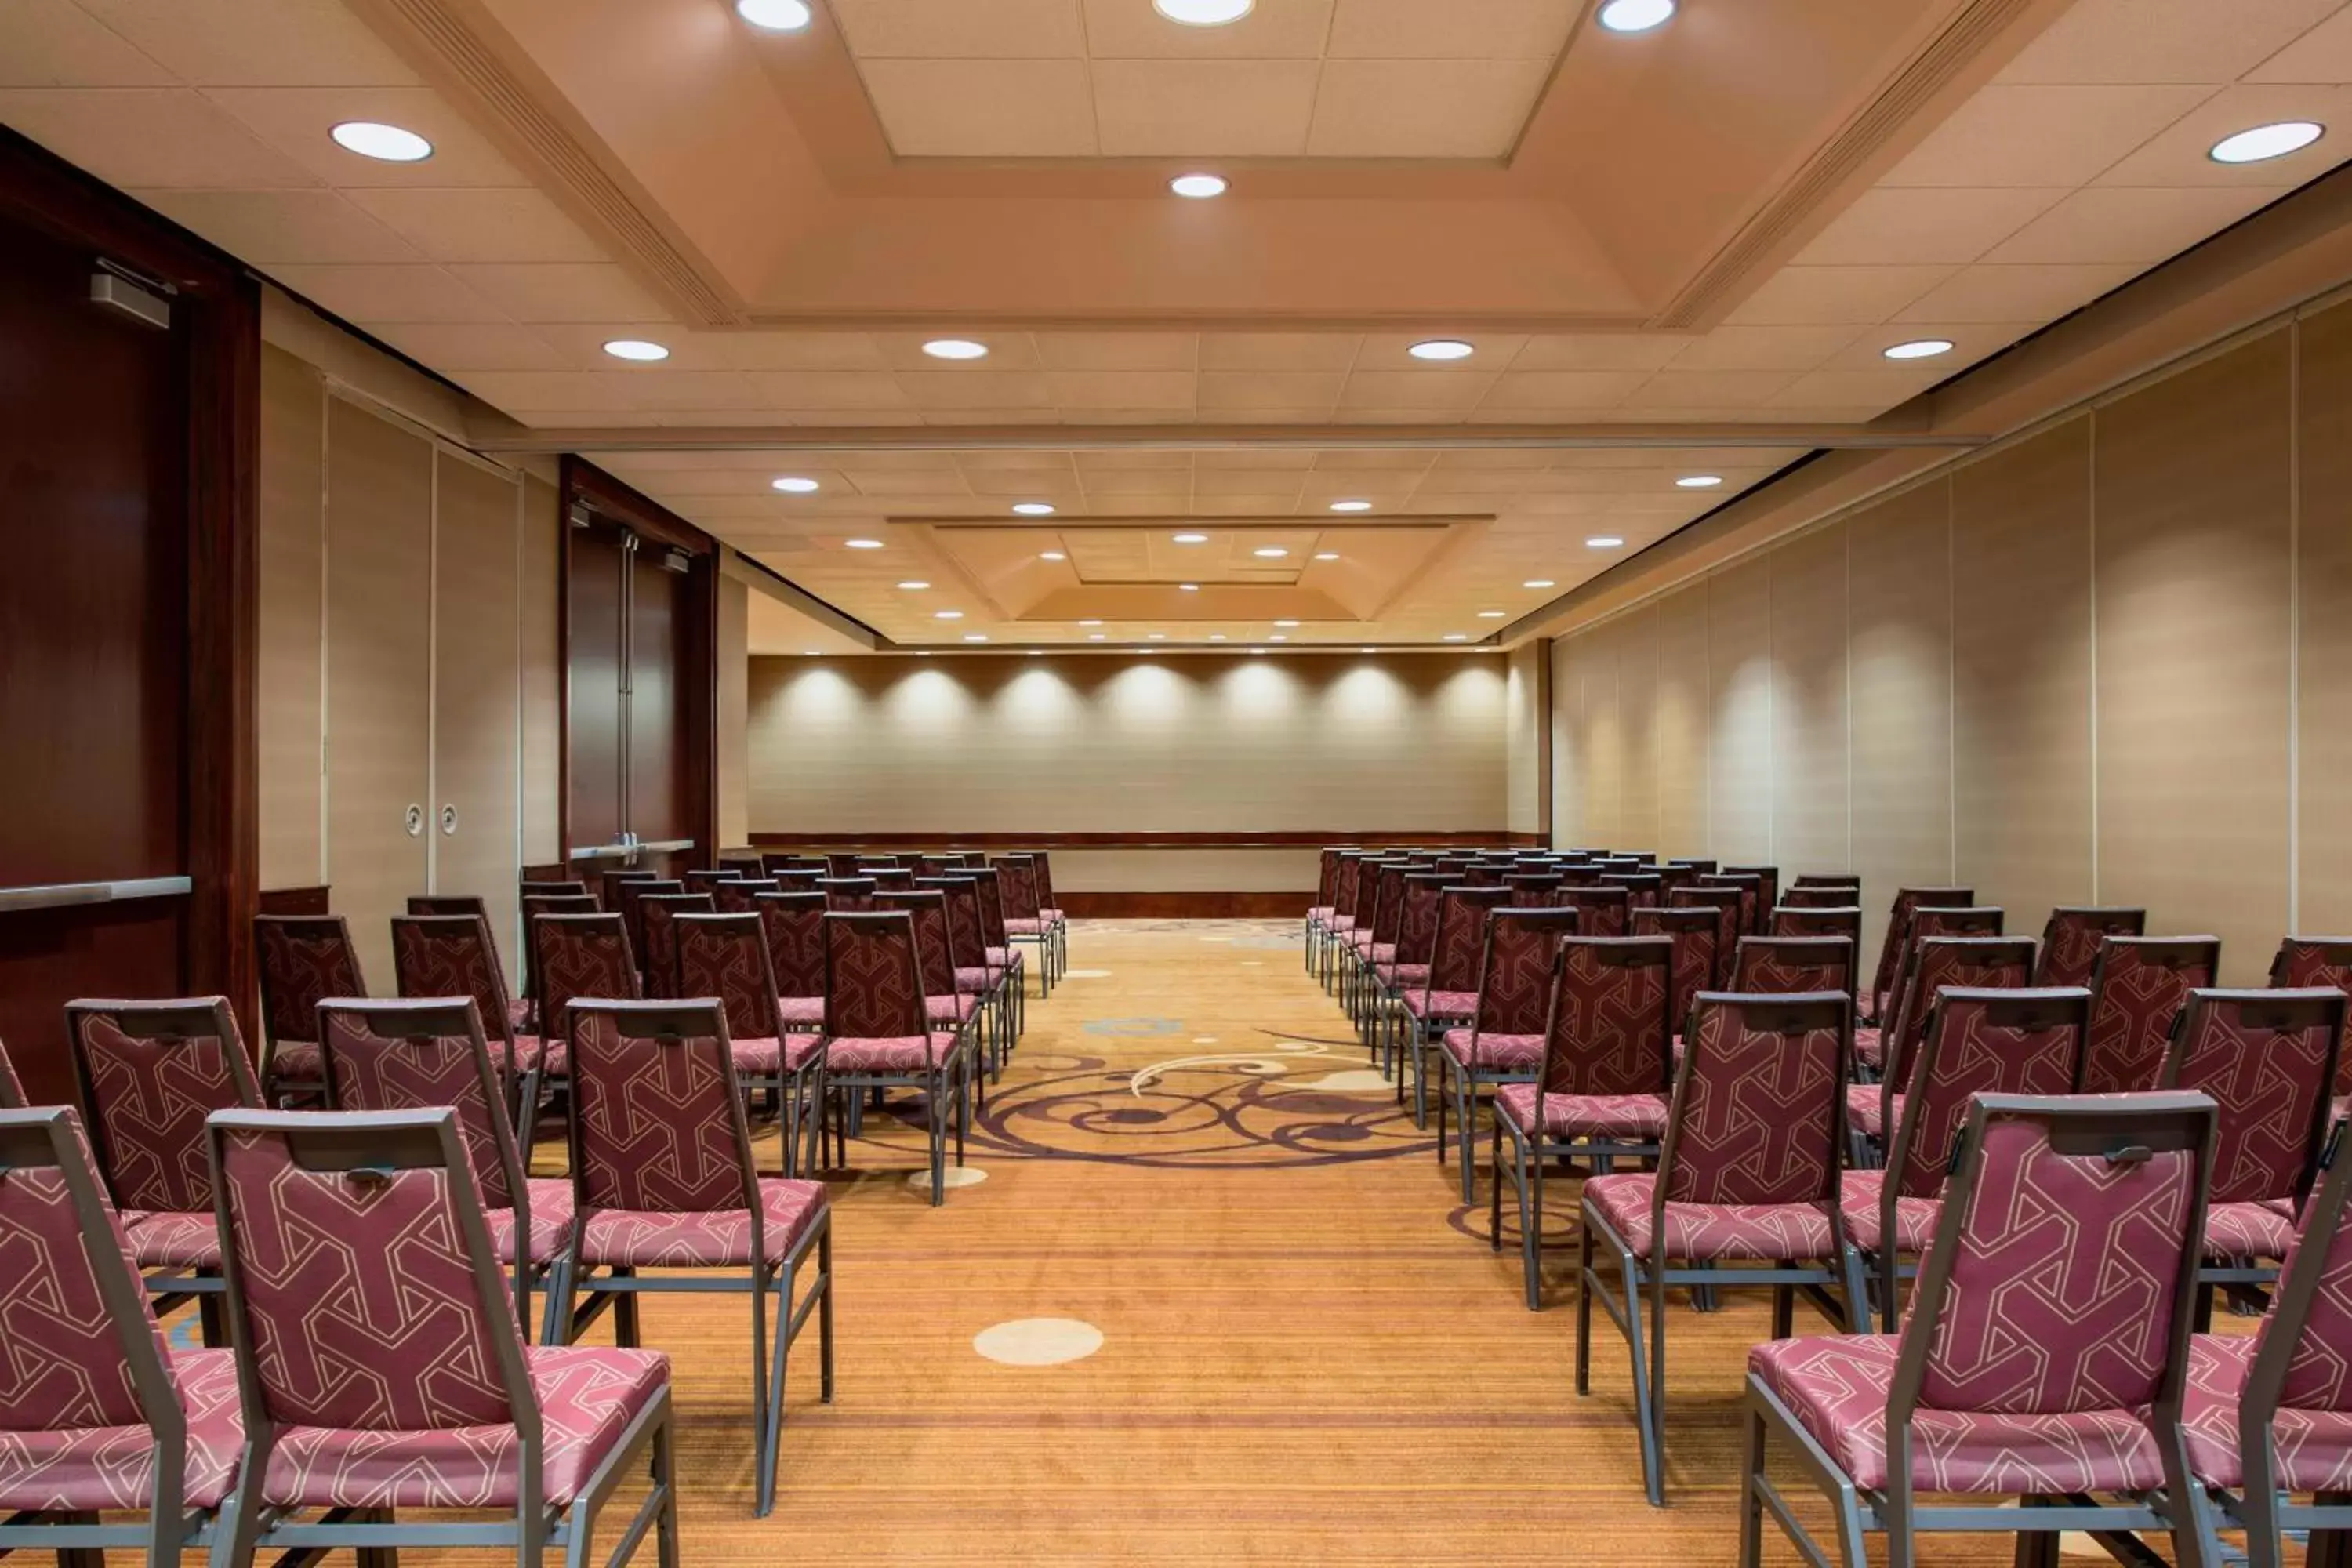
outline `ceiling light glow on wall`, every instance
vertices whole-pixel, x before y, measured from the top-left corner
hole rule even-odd
[[[990,351],[985,344],[969,340],[952,339],[929,341],[923,344],[923,352],[930,357],[953,361],[971,361],[985,357]]]
[[[819,481],[810,478],[795,476],[785,476],[772,480],[772,488],[782,492],[794,494],[805,494],[816,492],[821,487]]]
[[[1612,549],[1622,547],[1625,542],[1622,537],[1612,535],[1596,535],[1586,538],[1585,543],[1591,549]]]
[[[1447,642],[1463,642],[1467,640],[1467,633],[1449,633],[1443,636],[1442,640]]]
[[[1213,174],[1196,173],[1177,176],[1170,181],[1170,190],[1179,197],[1194,200],[1211,199],[1225,194],[1229,183],[1223,177]]]
[[[1695,474],[1679,477],[1675,482],[1677,487],[1688,489],[1701,489],[1719,487],[1724,482],[1721,476],[1710,474]]]
[[[2313,144],[2325,134],[2325,127],[2316,121],[2289,121],[2252,128],[2221,139],[2209,150],[2210,160],[2230,164],[2252,163],[2282,157]]]
[[[1341,500],[1329,503],[1329,510],[1335,512],[1358,513],[1370,510],[1373,505],[1369,500]]]
[[[1184,532],[1171,535],[1172,542],[1181,545],[1198,545],[1208,542],[1208,534],[1195,532]]]
[[[1225,634],[1211,634],[1207,639],[1212,642],[1223,642],[1227,640]]]
[[[1507,612],[1497,609],[1489,609],[1477,612],[1479,618],[1505,618]]]
[[[1077,624],[1082,627],[1100,626],[1104,623],[1098,618],[1087,618],[1080,620]]]
[[[1016,515],[1038,517],[1053,515],[1056,509],[1050,503],[1035,501],[1026,501],[1014,504],[1011,509]]]
[[[1280,643],[1288,641],[1287,636],[1281,634],[1273,634],[1268,638],[1268,642]]]
[[[1955,346],[1950,340],[1931,338],[1911,341],[1893,345],[1882,351],[1883,357],[1896,361],[1906,361],[1933,357],[1948,353]]]
[[[1531,579],[1524,582],[1522,585],[1525,589],[1537,590],[1549,589],[1555,586],[1554,581],[1549,579]]]
[[[1180,591],[1190,593],[1195,593],[1199,591],[1199,584],[1191,583],[1183,583],[1179,584]]]
[[[426,160],[434,151],[432,143],[422,136],[400,127],[374,121],[355,121],[337,124],[331,129],[331,138],[346,150],[373,160],[396,163],[410,163]]]
[[[920,591],[929,589],[930,584],[926,580],[905,580],[896,584],[898,589],[906,591]]]
[[[1167,635],[1162,632],[1154,632],[1147,634],[1147,639],[1155,641],[1165,640]]]
[[[963,611],[951,609],[935,612],[935,617],[943,620],[956,620],[963,617]]]
[[[1321,562],[1331,562],[1340,560],[1339,552],[1328,551],[1316,552],[1313,559]]]
[[[1087,641],[1101,641],[1106,640],[1106,634],[1100,633],[1088,634]]]
[[[972,633],[964,634],[963,641],[967,643],[986,643],[989,639],[987,634]]]
[[[1066,552],[1059,551],[1046,551],[1040,553],[1040,559],[1048,562],[1063,562],[1066,560]]]
[[[1276,627],[1288,628],[1294,628],[1299,626],[1301,623],[1296,619],[1284,618],[1276,620],[1274,624]]]
[[[844,541],[845,546],[849,549],[863,551],[878,551],[885,547],[882,541],[862,538],[854,538]]]
[[[1471,357],[1475,352],[1474,344],[1459,340],[1432,340],[1412,344],[1408,351],[1412,357],[1421,360],[1437,362],[1458,361]]]
[[[635,363],[653,363],[667,359],[671,352],[661,344],[643,340],[617,339],[605,342],[602,348],[610,356]]]
[[[1163,17],[1184,26],[1207,27],[1229,25],[1248,16],[1254,8],[1255,0],[1153,0],[1154,9]]]
[[[1671,18],[1676,9],[1675,0],[1609,0],[1601,9],[1598,19],[1603,27],[1617,33],[1640,33],[1657,27]]]
[[[1288,553],[1286,549],[1280,547],[1262,547],[1254,551],[1252,554],[1262,559],[1285,559]]]
[[[764,30],[783,32],[799,31],[808,26],[813,19],[813,11],[805,0],[736,0],[736,11],[747,22]]]

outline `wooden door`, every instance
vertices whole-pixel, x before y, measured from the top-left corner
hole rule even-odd
[[[516,974],[520,833],[520,490],[516,479],[444,450],[436,455],[434,557],[434,670],[432,827],[434,892],[482,896],[509,976]]]

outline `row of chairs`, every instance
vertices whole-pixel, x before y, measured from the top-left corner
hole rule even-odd
[[[832,851],[821,856],[761,851],[751,874],[791,885],[791,879],[814,874],[835,879],[877,877],[887,886],[893,874],[904,873],[918,878],[939,877],[953,871],[994,870],[1002,883],[1002,916],[1007,940],[1037,948],[1040,995],[1047,995],[1067,968],[1068,920],[1054,895],[1049,852],[1034,850],[988,857],[976,850],[949,848],[906,855],[877,850]],[[742,876],[752,862],[738,861],[732,875]]]

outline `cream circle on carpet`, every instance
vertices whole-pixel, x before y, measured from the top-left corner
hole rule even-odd
[[[1097,979],[1111,977],[1113,972],[1105,969],[1087,968],[1071,968],[1062,972],[1059,978],[1064,980],[1077,979]]]
[[[1006,1321],[985,1329],[974,1337],[973,1349],[985,1358],[1004,1364],[1021,1366],[1045,1366],[1060,1364],[1089,1357],[1102,1347],[1105,1335],[1092,1324],[1071,1319],[1043,1318]]]
[[[1392,1088],[1391,1081],[1377,1069],[1360,1068],[1332,1072],[1316,1080],[1286,1085],[1285,1089],[1293,1091],[1314,1090],[1346,1092],[1386,1091]]]
[[[988,1172],[978,1167],[950,1165],[945,1172],[944,1188],[950,1191],[977,1185],[988,1180]],[[926,1169],[910,1173],[907,1178],[908,1184],[928,1191],[931,1185],[929,1170]]]
[[[1218,1037],[1203,1035],[1192,1037],[1192,1043],[1198,1045],[1206,1045],[1216,1044],[1219,1040]]]

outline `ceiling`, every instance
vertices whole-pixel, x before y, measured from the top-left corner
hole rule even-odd
[[[1691,0],[1653,34],[1607,33],[1581,0],[1265,0],[1233,28],[1178,28],[1140,0],[821,0],[804,33],[760,34],[720,0],[16,0],[0,9],[0,119],[438,373],[489,405],[476,432],[486,450],[580,450],[894,643],[1244,639],[1293,617],[1297,641],[1395,643],[1482,637],[1815,449],[1905,439],[1918,395],[2327,172],[2352,145],[2352,8],[2340,0]],[[1334,591],[1253,581],[1244,550],[1184,605],[1088,576],[1087,562],[1132,530],[1173,533],[1186,519],[1215,522],[1213,552],[1347,526]],[[2335,126],[2315,146],[2270,163],[2224,166],[2205,154],[2221,135],[2285,118]],[[432,140],[430,160],[383,164],[343,152],[326,131],[351,118],[395,122]],[[1233,181],[1220,200],[1180,201],[1165,180],[1203,167]],[[1406,351],[1433,334],[1469,341],[1469,360],[1428,364]],[[989,346],[978,362],[930,359],[921,344],[950,332]],[[663,343],[667,361],[625,365],[601,348],[617,337]],[[1898,364],[1882,351],[1922,337],[1950,340],[1949,353]],[[1013,501],[1050,502],[1052,517],[1013,519]],[[1036,560],[1059,542],[1067,582]]]

